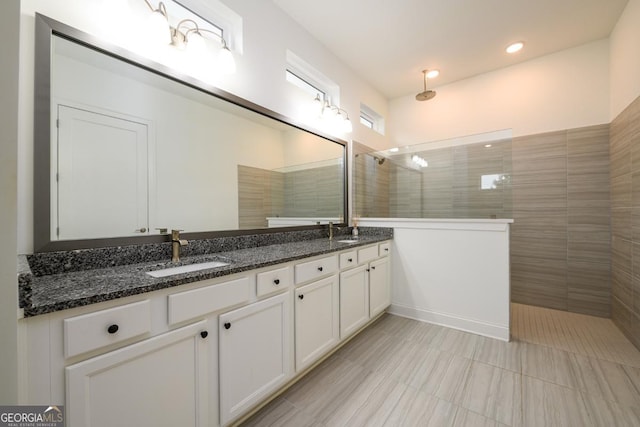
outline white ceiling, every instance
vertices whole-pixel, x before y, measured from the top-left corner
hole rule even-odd
[[[438,78],[429,81],[429,88],[442,85],[592,41],[608,37],[628,0],[272,0],[276,4],[363,78],[389,99],[421,92],[423,84],[421,70],[437,68],[442,72]],[[525,48],[516,55],[507,55],[503,50],[508,44],[521,40],[526,43]]]

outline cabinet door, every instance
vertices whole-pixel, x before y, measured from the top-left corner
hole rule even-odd
[[[369,309],[370,317],[373,317],[387,308],[391,303],[390,280],[389,258],[385,257],[370,263],[369,282]]]
[[[143,426],[207,426],[208,422],[207,346],[203,337],[206,323],[203,321],[70,366],[66,368],[66,402],[69,427],[111,427],[120,425]]]
[[[354,332],[368,321],[369,317],[369,287],[367,269],[365,265],[345,272],[340,274],[340,336],[342,340]]]
[[[289,379],[291,373],[290,354],[290,303],[291,293],[287,292],[221,315],[219,319],[219,367],[220,389],[220,410],[221,424],[224,425],[236,418],[276,389]]]
[[[300,371],[315,361],[339,342],[339,276],[335,275],[299,288],[295,290],[295,346],[296,370]]]

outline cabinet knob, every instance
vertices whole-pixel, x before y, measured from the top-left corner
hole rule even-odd
[[[201,331],[200,334],[203,339],[207,338],[208,334],[208,331],[204,330],[205,331]]]
[[[375,266],[372,266],[371,269],[375,270]]]
[[[225,323],[224,324],[224,328],[228,330],[229,328],[230,330],[231,324],[232,323],[227,322]]]
[[[276,285],[278,285],[280,282],[280,280],[278,279],[276,279],[272,282]]]
[[[301,300],[305,299],[304,298],[304,296],[305,295],[302,294],[298,295],[298,298]]]
[[[368,272],[370,272],[370,269],[368,268],[365,270]]]
[[[353,262],[353,259],[352,258],[348,258],[348,262]]]
[[[107,329],[108,333],[110,334],[114,334],[119,330],[119,326],[116,324],[111,324]]]
[[[387,252],[389,251],[389,248],[384,248],[384,251]]]
[[[318,271],[322,272],[323,271],[323,267],[321,265],[319,268],[318,266]]]

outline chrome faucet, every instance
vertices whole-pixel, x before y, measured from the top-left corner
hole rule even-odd
[[[333,222],[330,221],[328,224],[328,233],[329,240],[333,240]]]
[[[171,234],[172,240],[172,262],[180,262],[180,255],[181,247],[187,245],[189,241],[180,239],[180,232],[184,230],[172,230]]]

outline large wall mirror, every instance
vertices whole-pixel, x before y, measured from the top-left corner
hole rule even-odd
[[[268,110],[120,49],[44,16],[36,15],[36,55],[34,251],[45,251],[160,241],[164,241],[163,229],[178,229],[207,236],[247,233],[251,231],[288,227],[312,226],[329,222],[343,223],[346,216],[346,151],[345,142],[309,131]]]

